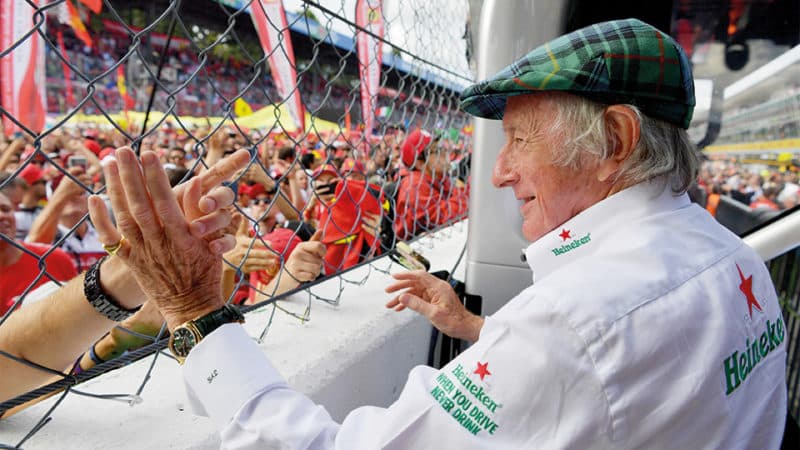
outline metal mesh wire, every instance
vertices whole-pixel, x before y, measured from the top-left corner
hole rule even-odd
[[[230,181],[238,193],[236,211],[241,217],[236,250],[226,256],[230,301],[242,305],[245,311],[264,307],[308,321],[315,301],[338,304],[343,292],[364,283],[372,270],[387,272],[392,261],[373,259],[395,251],[397,241],[417,239],[465,218],[472,132],[467,117],[458,111],[458,92],[470,82],[464,26],[467,2],[426,2],[415,0],[385,2],[381,14],[387,31],[383,38],[383,63],[373,111],[362,111],[356,32],[369,32],[354,22],[354,1],[284,1],[295,58],[296,89],[306,110],[306,129],[300,129],[291,114],[291,95],[284,95],[270,69],[269,56],[285,57],[289,48],[281,37],[270,54],[264,54],[250,14],[260,4],[251,0],[159,1],[103,1],[100,13],[89,11],[90,1],[16,1],[29,30],[0,51],[0,61],[12,59],[36,38],[45,48],[47,122],[41,131],[13,113],[7,104],[0,106],[4,127],[0,144],[0,191],[6,196],[0,214],[16,218],[16,234],[10,225],[0,229],[0,246],[20,251],[29,268],[4,267],[0,327],[21,308],[57,288],[72,270],[83,271],[104,254],[87,216],[86,195],[105,193],[99,161],[116,147],[128,145],[138,152],[157,151],[174,183],[182,183],[239,147],[251,151],[249,168]],[[0,358],[26,364],[45,374],[40,389],[1,399],[0,410],[7,413],[43,396],[60,396],[35,427],[19,441],[3,444],[20,447],[48,422],[50,414],[67,394],[91,395],[75,388],[80,382],[148,356],[152,366],[163,358],[168,331],[152,311],[134,316],[104,337],[116,345],[113,359],[83,370],[44,367],[19,357],[13,348],[0,348]],[[328,249],[321,276],[315,279],[295,272],[292,257],[316,231]],[[294,312],[277,300],[330,277],[338,278],[338,295],[325,299],[309,292],[305,310]],[[432,143],[421,152],[411,147],[411,170],[401,162],[404,143],[416,129],[431,133]],[[150,378],[150,371],[134,392],[99,396],[134,403]],[[86,23],[84,33],[69,18],[70,8]],[[370,265],[366,276],[353,277],[351,269]],[[369,114],[375,125],[372,132],[362,127]],[[280,23],[269,19],[269,26],[283,33]],[[413,184],[403,187],[403,177],[415,178]]]

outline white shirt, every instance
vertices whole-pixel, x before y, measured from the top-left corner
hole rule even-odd
[[[290,388],[239,325],[227,324],[202,341],[187,359],[184,372],[188,393],[199,412],[208,414],[221,426],[223,448],[451,449],[556,448],[583,449],[714,449],[779,448],[786,411],[784,324],[769,274],[760,258],[704,210],[657,184],[639,184],[600,202],[535,242],[525,252],[536,282],[487,319],[477,342],[439,371],[421,365],[412,370],[399,399],[388,408],[362,407],[351,412],[339,426],[324,409]]]

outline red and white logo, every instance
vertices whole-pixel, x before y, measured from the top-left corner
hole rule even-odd
[[[740,279],[740,283],[739,287],[741,291],[745,296],[750,317],[752,320],[752,313],[754,306],[758,311],[763,313],[762,307],[755,297],[752,291],[752,286],[753,276],[751,275],[745,278],[745,277],[740,267],[736,263],[736,265]]]
[[[477,374],[480,376],[481,381],[483,381],[485,376],[491,375],[491,372],[489,372],[488,367],[488,362],[485,363],[477,362],[477,367],[475,371],[472,373]]]

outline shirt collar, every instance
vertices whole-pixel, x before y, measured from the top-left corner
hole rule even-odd
[[[532,270],[534,282],[540,281],[552,272],[574,260],[594,253],[594,249],[603,241],[613,237],[614,233],[626,224],[648,216],[656,212],[675,210],[690,205],[688,194],[675,194],[672,190],[670,184],[661,179],[640,183],[600,201],[534,242],[524,250],[526,261]]]

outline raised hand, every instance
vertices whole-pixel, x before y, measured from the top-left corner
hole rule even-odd
[[[400,311],[409,308],[423,315],[438,329],[443,333],[454,338],[469,340],[473,342],[477,341],[483,324],[482,318],[469,312],[464,306],[450,285],[446,282],[424,271],[401,272],[393,275],[397,282],[388,286],[385,290],[388,294],[405,290],[389,301],[385,306]]]
[[[300,282],[312,281],[318,277],[321,271],[324,257],[327,249],[325,245],[321,242],[322,231],[318,229],[308,241],[299,243],[292,252],[285,264],[284,269],[290,277]]]
[[[131,149],[123,147],[116,151],[116,160],[104,161],[104,171],[109,195],[117,220],[117,230],[111,224],[101,199],[97,197],[90,198],[90,213],[103,243],[122,243],[116,254],[130,269],[147,298],[155,303],[163,315],[170,329],[222,306],[223,302],[220,290],[221,254],[233,248],[235,241],[232,235],[213,236],[213,232],[227,227],[231,217],[224,208],[234,200],[229,188],[214,187],[245,165],[248,158],[246,150],[222,161],[210,170],[173,191],[155,152],[142,152],[140,165]]]

